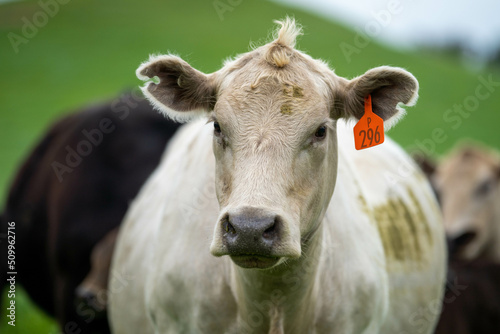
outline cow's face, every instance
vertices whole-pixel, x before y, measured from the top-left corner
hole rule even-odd
[[[214,255],[229,254],[236,263],[244,267],[265,266],[276,263],[281,259],[299,257],[301,253],[301,239],[306,238],[314,231],[327,206],[334,188],[337,166],[335,122],[330,116],[330,105],[329,96],[320,93],[327,90],[324,82],[319,88],[309,79],[290,77],[288,81],[272,76],[250,79],[244,67],[227,87],[232,87],[220,93],[212,115],[214,130],[213,148],[216,159],[216,190],[221,209],[219,221],[216,227],[211,250]]]
[[[365,96],[372,94],[373,111],[386,120],[394,121],[402,112],[397,103],[410,104],[416,100],[418,84],[414,77],[402,69],[386,67],[376,68],[350,81],[337,76],[322,62],[314,60],[293,48],[296,35],[300,33],[292,20],[285,20],[276,40],[225,64],[220,71],[207,75],[197,71],[175,56],[154,57],[138,69],[138,76],[144,80],[157,76],[160,80],[159,84],[149,83],[143,90],[153,104],[174,119],[184,118],[194,113],[205,113],[214,124],[213,149],[216,160],[216,189],[220,207],[220,214],[215,226],[210,252],[216,256],[229,255],[236,264],[248,268],[270,268],[288,259],[300,257],[304,243],[314,239],[334,189],[337,167],[337,148],[336,123],[339,118],[358,119],[364,114],[363,103]]]
[[[500,217],[500,209],[498,205],[500,201],[500,160],[479,148],[467,147],[456,152],[442,162],[432,177],[434,186],[439,196],[442,208],[446,234],[448,238],[450,247],[450,255],[454,258],[474,259],[487,249],[495,236]]]

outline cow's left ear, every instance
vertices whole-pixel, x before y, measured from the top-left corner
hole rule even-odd
[[[195,69],[179,57],[172,55],[163,55],[159,56],[151,56],[149,60],[141,65],[135,72],[139,79],[144,80],[150,80],[157,77],[159,82],[148,81],[142,89],[144,94],[156,109],[162,112],[169,117],[178,121],[186,121],[198,115],[203,114],[212,110],[215,103],[216,95],[216,85],[214,81],[214,74],[207,75]]]
[[[367,95],[371,94],[372,106],[372,110],[384,120],[386,130],[396,123],[403,116],[405,111],[399,104],[410,106],[414,105],[418,97],[418,82],[412,74],[401,68],[382,66],[370,70],[361,76],[348,81],[343,82],[341,90],[337,96],[343,101],[336,101],[335,118],[353,118],[360,119],[364,113],[364,100]]]

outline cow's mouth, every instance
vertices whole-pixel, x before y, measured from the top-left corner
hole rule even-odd
[[[278,257],[270,257],[254,255],[234,255],[230,256],[233,262],[237,265],[243,268],[252,269],[250,268],[265,269],[270,268],[274,266],[279,262],[280,258]]]

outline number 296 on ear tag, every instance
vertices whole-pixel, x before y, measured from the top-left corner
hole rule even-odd
[[[360,150],[375,146],[384,143],[384,128],[383,119],[377,115],[372,111],[371,95],[365,96],[364,106],[365,104],[365,113],[354,127],[355,149]]]

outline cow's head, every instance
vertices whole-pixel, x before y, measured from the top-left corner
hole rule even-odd
[[[391,125],[404,111],[397,105],[415,103],[419,84],[411,74],[400,68],[382,67],[373,69],[359,77],[349,80],[339,77],[325,64],[294,49],[295,39],[301,32],[293,20],[286,19],[277,33],[274,41],[225,63],[223,69],[208,75],[201,73],[179,58],[171,55],[151,57],[149,61],[141,65],[137,72],[139,78],[146,80],[157,76],[159,83],[150,82],[143,89],[144,93],[157,108],[173,119],[187,119],[194,115],[205,114],[213,123],[213,150],[216,160],[216,191],[220,206],[220,215],[215,227],[211,249],[215,256],[229,255],[236,264],[249,268],[268,268],[280,263],[283,259],[300,257],[302,244],[315,236],[334,189],[337,169],[337,147],[336,124],[338,119],[359,119],[364,113],[364,97],[371,93],[374,111]],[[341,145],[355,145],[349,142]]]
[[[500,158],[493,154],[479,147],[467,145],[461,148],[451,154],[442,161],[431,178],[432,183],[439,198],[442,209],[446,233],[450,248],[450,256],[454,258],[473,259],[486,252],[498,236],[500,213],[499,203],[500,199]]]

